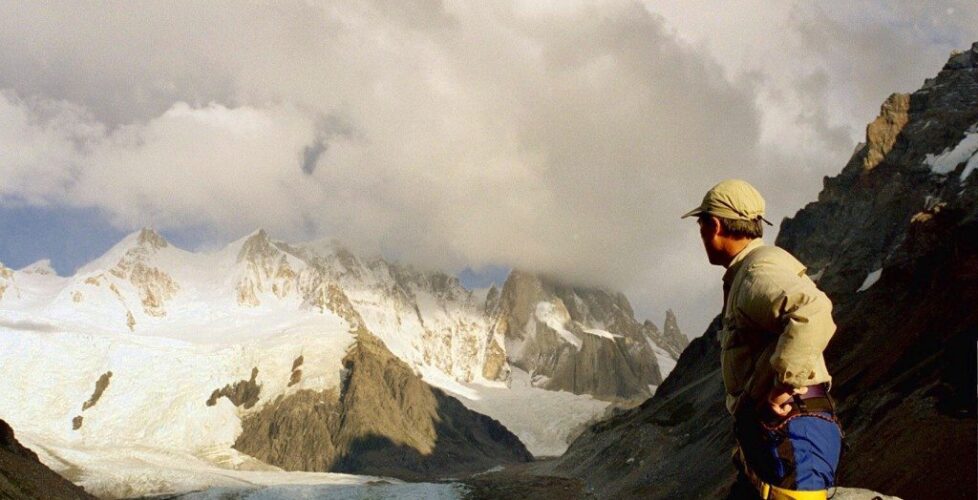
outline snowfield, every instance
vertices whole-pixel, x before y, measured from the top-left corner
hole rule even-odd
[[[115,499],[154,494],[186,494],[179,497],[190,499],[216,499],[235,498],[264,499],[319,498],[360,499],[412,498],[453,499],[460,498],[461,485],[421,483],[406,483],[397,479],[334,473],[288,472],[262,463],[234,450],[217,450],[198,456],[173,450],[139,447],[79,447],[75,445],[51,444],[50,438],[41,438],[29,433],[18,433],[18,438],[37,453],[43,462],[56,471],[100,498]]]
[[[267,477],[234,469],[255,467],[256,461],[230,448],[241,430],[241,411],[223,396],[212,407],[205,404],[214,390],[250,377],[253,368],[258,367],[257,383],[262,384],[262,394],[285,394],[304,388],[336,387],[340,382],[341,360],[353,337],[344,321],[335,318],[320,318],[321,326],[296,327],[247,344],[216,345],[194,344],[179,340],[121,334],[95,334],[23,329],[24,322],[0,325],[0,379],[5,397],[0,398],[0,417],[9,422],[25,445],[36,451],[45,464],[101,497],[119,497],[189,491],[216,485],[276,484],[296,480],[283,471]],[[111,371],[109,384],[93,407],[81,409],[92,396],[99,376]],[[293,362],[301,354],[305,376],[301,382],[287,388]],[[316,482],[336,482],[334,476],[315,476]],[[73,428],[80,415],[80,428]]]
[[[297,327],[250,343],[225,345],[195,344],[180,340],[119,334],[93,334],[59,331],[37,331],[0,327],[0,350],[3,354],[0,376],[5,397],[0,399],[0,415],[18,431],[44,435],[78,446],[112,446],[120,442],[193,452],[214,447],[229,447],[241,431],[238,410],[227,398],[219,398],[213,407],[205,404],[213,391],[240,380],[248,380],[253,369],[258,368],[257,383],[262,385],[262,394],[286,394],[303,388],[320,389],[339,386],[342,358],[353,339],[348,326],[338,318],[321,318],[322,326]],[[94,406],[83,410],[83,405],[91,398],[100,375],[112,372],[107,388]],[[302,382],[287,388],[295,358],[304,356]],[[82,416],[81,427],[73,430],[73,418]]]
[[[577,395],[569,392],[543,390],[530,385],[530,375],[517,368],[513,368],[510,387],[481,387],[469,389],[469,396],[446,389],[455,396],[468,408],[496,419],[518,436],[535,457],[555,456],[563,454],[569,445],[569,440],[575,437],[572,432],[582,430],[584,424],[602,415],[610,403],[595,399],[587,395]]]

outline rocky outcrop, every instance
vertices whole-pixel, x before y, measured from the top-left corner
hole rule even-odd
[[[292,366],[289,382],[288,382],[287,386],[290,387],[300,382],[302,378],[302,371],[301,367],[304,361],[304,357],[301,355],[295,359]]]
[[[903,128],[907,124],[909,117],[910,100],[908,94],[893,94],[882,104],[880,114],[876,120],[868,125],[866,129],[866,142],[862,159],[862,166],[865,171],[876,167],[892,149]]]
[[[640,400],[651,395],[651,386],[661,383],[661,376],[655,354],[641,325],[635,319],[630,305],[623,295],[597,289],[566,286],[555,281],[525,272],[513,271],[508,278],[499,297],[492,324],[493,332],[504,337],[508,363],[532,374],[534,385],[553,390],[565,390],[579,394],[589,394],[608,400]]]
[[[41,463],[35,453],[18,442],[11,427],[0,419],[0,498],[16,500],[29,500],[41,498],[54,500],[69,499],[95,499],[81,488],[68,481]]]
[[[867,130],[867,139],[838,176],[827,179],[818,200],[783,222],[777,243],[799,257],[833,301],[838,331],[825,354],[851,451],[844,456],[839,478],[842,485],[864,487],[905,498],[974,498],[976,494],[976,344],[978,336],[978,175],[973,174],[974,150],[960,150],[978,123],[978,46],[954,56],[937,76],[911,95],[890,97],[884,105],[879,119]],[[704,335],[692,342],[654,397],[640,407],[593,426],[579,438],[553,468],[553,473],[584,478],[593,490],[608,496],[641,496],[651,498],[716,498],[734,478],[729,456],[733,440],[728,417],[723,409],[716,321]]]
[[[98,402],[104,392],[108,387],[112,375],[112,371],[107,371],[100,376],[95,385],[95,388],[91,397],[83,404],[82,409],[83,411],[95,406]]]
[[[674,312],[670,308],[666,313],[663,329],[661,332],[655,324],[647,319],[643,324],[643,331],[650,339],[653,343],[664,351],[673,359],[678,359],[689,343],[689,339],[683,334],[679,328],[677,319]]]
[[[135,244],[108,272],[117,278],[129,281],[138,291],[145,314],[156,317],[166,316],[165,302],[173,297],[180,287],[175,282],[166,272],[147,264],[147,259],[158,250],[165,248],[170,244],[160,235],[151,229],[145,228],[139,232]]]
[[[244,418],[242,422],[242,430],[233,447],[270,464],[292,471],[330,471],[336,462],[339,453],[333,439],[334,432],[340,425],[340,407],[337,391],[331,389],[322,391],[300,390],[287,396],[281,396],[255,413]]]
[[[153,265],[153,259],[157,252],[169,247],[168,242],[159,234],[152,229],[144,228],[137,233],[128,237],[113,250],[114,259],[107,268],[94,270],[84,278],[80,284],[97,288],[106,287],[125,312],[125,322],[130,331],[135,331],[136,322],[130,302],[120,288],[131,290],[130,299],[138,299],[143,314],[150,317],[161,318],[167,316],[166,303],[173,298],[181,288],[167,272]],[[83,304],[86,294],[76,288],[70,291],[71,302],[80,308]],[[128,245],[123,249],[117,249],[123,245]]]
[[[253,307],[261,304],[260,296],[266,292],[270,292],[279,299],[285,298],[298,288],[297,278],[298,274],[289,263],[287,255],[278,249],[269,238],[265,230],[259,230],[247,239],[242,245],[237,257],[237,262],[244,267],[243,275],[235,286],[238,304]]]
[[[95,406],[101,398],[104,392],[108,387],[113,372],[109,371],[102,374],[96,382],[92,396],[82,404],[81,410],[83,412]],[[82,415],[79,415],[72,418],[72,426],[73,430],[78,430],[82,427],[84,419]]]
[[[290,470],[327,471],[392,476],[407,479],[431,479],[476,472],[501,464],[529,461],[532,457],[520,441],[495,420],[467,409],[455,399],[426,384],[403,362],[391,354],[380,340],[361,327],[357,334],[357,340],[343,360],[345,372],[341,390],[310,391],[303,390],[284,396],[243,419],[243,430],[234,447],[271,464]]]
[[[214,390],[206,402],[206,406],[214,406],[219,398],[226,397],[233,405],[249,409],[251,408],[258,402],[261,391],[261,385],[257,383],[258,368],[254,367],[251,372],[250,380],[240,380],[232,384],[225,385],[223,388]]]

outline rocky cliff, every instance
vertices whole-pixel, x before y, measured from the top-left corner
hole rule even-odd
[[[660,332],[656,325],[647,319],[643,324],[645,332],[652,340],[654,344],[666,352],[672,359],[677,360],[689,344],[689,340],[681,331],[678,325],[678,321],[673,310],[667,310],[666,313],[662,331]]]
[[[513,270],[498,297],[492,297],[490,313],[493,334],[504,337],[506,355],[509,363],[531,374],[534,385],[553,390],[564,390],[611,400],[645,400],[663,379],[656,353],[670,355],[659,345],[667,345],[671,351],[682,351],[685,339],[676,326],[674,317],[667,317],[667,330],[663,334],[650,322],[638,323],[627,299],[622,295],[599,289],[567,286],[554,280],[528,273]]]
[[[913,94],[891,96],[882,106],[880,117],[867,127],[867,138],[838,176],[827,179],[818,199],[784,222],[776,243],[798,256],[833,301],[838,330],[826,354],[851,451],[844,456],[839,478],[843,485],[865,487],[906,498],[974,498],[976,494],[976,343],[978,332],[978,174],[978,46],[952,56],[941,72]],[[591,490],[608,497],[696,498],[720,496],[734,477],[728,456],[733,443],[729,419],[723,408],[716,321],[703,336],[693,341],[654,397],[640,407],[594,426],[580,437],[553,468],[554,473],[583,478]]]
[[[45,466],[39,461],[37,455],[17,441],[13,431],[7,423],[0,419],[0,498],[15,500],[25,500],[41,498],[56,500],[94,499],[95,498]]]
[[[343,389],[318,391],[303,390],[279,398],[242,421],[242,433],[235,444],[236,448],[267,463],[289,470],[343,472],[361,474],[391,476],[410,480],[428,480],[479,472],[499,465],[530,461],[532,457],[518,438],[497,421],[466,409],[459,401],[426,384],[403,363],[391,354],[378,339],[362,330],[355,345],[343,361],[348,371]]]
[[[498,465],[530,461],[532,457],[520,440],[497,421],[467,409],[459,401],[428,385],[405,363],[393,355],[380,340],[368,331],[359,315],[340,292],[335,308],[356,330],[356,340],[343,360],[344,371],[341,388],[318,391],[304,390],[283,396],[242,420],[242,432],[235,444],[236,448],[265,462],[290,470],[325,471],[392,476],[408,479],[433,479],[482,471]]]

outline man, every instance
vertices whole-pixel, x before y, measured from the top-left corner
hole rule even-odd
[[[724,302],[720,336],[722,373],[726,394],[726,407],[734,417],[738,447],[734,457],[740,473],[729,498],[798,499],[826,499],[828,489],[832,487],[841,449],[841,433],[828,392],[831,379],[822,354],[835,330],[829,299],[805,273],[806,268],[785,250],[762,243],[765,206],[761,193],[742,180],[726,180],[713,187],[704,197],[701,205],[682,217],[696,216],[709,263],[727,268],[723,278]]]

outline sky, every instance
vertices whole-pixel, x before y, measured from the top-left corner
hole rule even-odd
[[[5,2],[0,24],[0,261],[14,269],[48,257],[61,275],[69,275],[133,230],[154,226],[176,245],[192,250],[214,249],[262,227],[277,239],[295,242],[330,236],[358,252],[457,274],[471,287],[505,279],[507,269],[518,268],[558,276],[570,283],[625,291],[638,315],[661,324],[665,309],[673,308],[686,335],[697,337],[720,308],[720,268],[708,266],[694,221],[678,219],[722,178],[742,178],[756,185],[767,199],[770,243],[781,220],[816,199],[824,176],[839,173],[889,93],[913,91],[938,72],[952,50],[968,48],[978,37],[978,5],[973,2],[731,1],[502,1],[377,0],[357,2]]]

